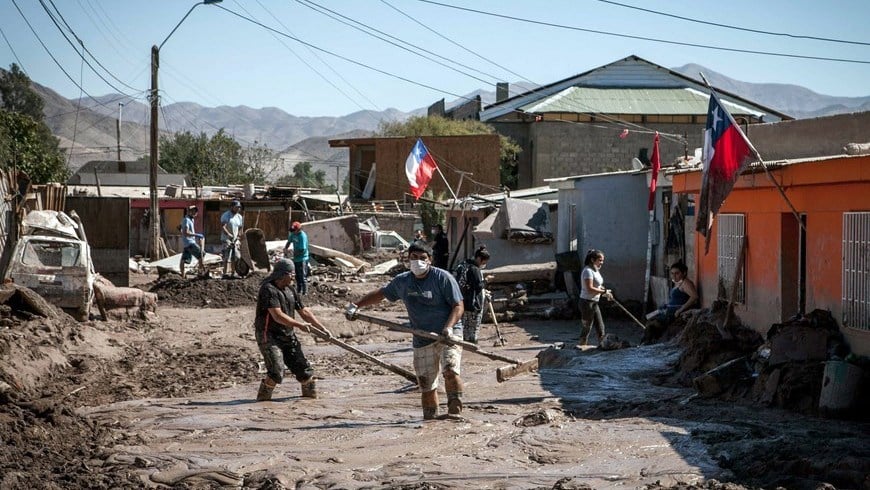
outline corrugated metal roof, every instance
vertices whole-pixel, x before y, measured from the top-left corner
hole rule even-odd
[[[573,86],[565,89],[555,94],[519,108],[525,112],[540,113],[554,112],[571,113],[633,114],[646,115],[706,115],[709,102],[709,95],[690,88],[602,88]],[[732,115],[749,115],[761,117],[764,113],[722,99],[722,102]]]

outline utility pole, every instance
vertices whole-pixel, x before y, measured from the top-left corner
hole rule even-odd
[[[122,160],[121,153],[120,136],[121,138],[121,126],[122,110],[124,104],[119,102],[119,115],[117,120],[116,129],[117,151],[117,155],[118,171],[121,173],[125,173],[126,171],[125,165]]]
[[[151,79],[150,102],[151,113],[150,118],[150,151],[149,184],[150,207],[149,212],[149,249],[148,254],[151,261],[155,261],[161,258],[159,245],[160,233],[160,221],[158,205],[157,183],[158,153],[158,110],[159,104],[158,87],[159,47],[153,44],[151,51]]]

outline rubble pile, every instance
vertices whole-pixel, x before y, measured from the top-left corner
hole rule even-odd
[[[738,319],[733,319],[727,331],[722,328],[727,306],[725,302],[716,302],[711,309],[696,310],[686,314],[687,319],[686,324],[676,341],[683,349],[677,364],[677,369],[673,381],[685,386],[691,386],[695,378],[729,361],[751,355],[763,342],[761,335],[757,332],[740,324]]]
[[[157,294],[159,304],[164,304],[180,307],[194,307],[221,308],[243,306],[251,306],[255,304],[261,281],[265,278],[265,274],[259,273],[254,273],[242,279],[219,280],[208,278],[197,278],[183,279],[178,275],[169,273],[161,276],[157,281],[143,286],[147,291]]]

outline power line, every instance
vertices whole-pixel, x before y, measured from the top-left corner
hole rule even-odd
[[[219,4],[214,4],[213,6],[254,24],[267,30],[288,38],[319,51],[335,57],[347,62],[396,79],[440,93],[470,101],[474,99],[419,82],[410,79],[366,64],[338,54],[302,40],[297,37],[284,33],[255,20],[238,13]]]
[[[417,24],[425,29],[471,54],[507,72],[531,84],[536,85],[536,83],[529,80],[517,73],[489,59],[453,40],[445,36],[436,30],[419,21],[415,18],[394,6],[385,0],[381,0],[381,2]]]
[[[0,33],[8,46],[13,55],[18,63],[18,65],[25,74],[29,76],[17,54],[12,45],[6,36],[4,30],[3,32],[2,27],[0,27]]]
[[[380,107],[348,80],[337,70],[328,63],[316,52],[309,47],[305,46],[307,50],[339,78],[378,111],[381,111]],[[289,28],[258,0],[257,3],[288,32],[295,35]],[[370,115],[369,116],[377,122],[381,122]],[[285,45],[290,51],[295,53],[292,49]],[[363,107],[357,103],[358,107]]]
[[[770,31],[749,28],[695,19],[678,15],[635,6],[621,3],[610,0],[597,0],[600,2],[654,14],[700,24],[748,32],[773,36],[787,37],[797,39],[804,39],[829,42],[858,45],[870,46],[870,42],[853,41],[847,40],[830,38]]]
[[[313,5],[320,9],[325,10],[347,20],[365,28],[383,35],[421,51],[451,62],[461,67],[475,71],[491,78],[497,81],[504,81],[499,77],[495,76],[458,62],[411,43],[355,20],[349,18],[328,8],[319,5],[309,0],[295,0],[299,3],[348,26],[358,30],[368,35],[428,60],[446,68],[484,83],[491,84],[492,80],[485,80],[469,73],[446,64],[382,37],[371,33],[359,27],[350,24],[311,7]]]
[[[81,92],[85,93],[89,98],[100,105],[103,105],[89,93],[83,89],[81,85],[75,81],[59,62],[52,52],[48,48],[39,36],[34,28],[22,11],[15,0],[11,0],[16,9],[24,20],[27,25],[38,41],[53,61],[73,84],[79,88]]]
[[[126,87],[135,91],[140,90],[128,84],[116,76],[98,60],[94,54],[86,47],[83,40],[81,39],[67,22],[55,4],[53,0],[49,0],[49,2],[55,10],[62,21],[69,31],[80,45],[84,51],[88,53],[91,57],[107,74]],[[62,30],[55,20],[43,1],[44,0],[40,0],[40,4],[42,5],[44,10],[48,13],[52,20],[61,32],[63,34]],[[118,90],[120,94],[125,92]],[[66,38],[65,33],[64,36]]]
[[[790,58],[861,64],[870,64],[870,61],[794,54],[764,51],[733,48],[661,39],[585,28],[523,18],[452,5],[430,0],[417,0],[421,2],[453,9],[475,13],[483,15],[550,27],[610,36],[631,39],[691,47],[732,52]]]
[[[73,42],[66,34],[44,2],[43,0],[39,0],[40,4],[59,31],[76,53],[99,78],[119,93],[127,95],[124,91],[118,88],[110,82],[90,64],[90,62],[86,60],[84,54],[78,50]],[[86,50],[82,41],[77,38],[83,50]]]

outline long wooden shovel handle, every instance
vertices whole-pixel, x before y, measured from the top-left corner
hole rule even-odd
[[[348,351],[353,353],[402,377],[417,385],[417,378],[415,374],[405,369],[393,364],[389,363],[358,349],[330,335],[324,331],[322,325],[316,324],[312,324],[310,331],[312,335],[327,341]]]
[[[645,330],[647,326],[641,322],[627,309],[618,301],[614,298],[612,298],[612,301],[625,313],[638,325]]]
[[[464,349],[492,359],[513,364],[523,364],[519,360],[483,350],[476,344],[460,340],[457,340],[442,336],[436,333],[417,329],[388,320],[357,312],[356,317],[388,328],[394,330],[409,333],[419,337],[442,342],[452,345],[457,345]]]

